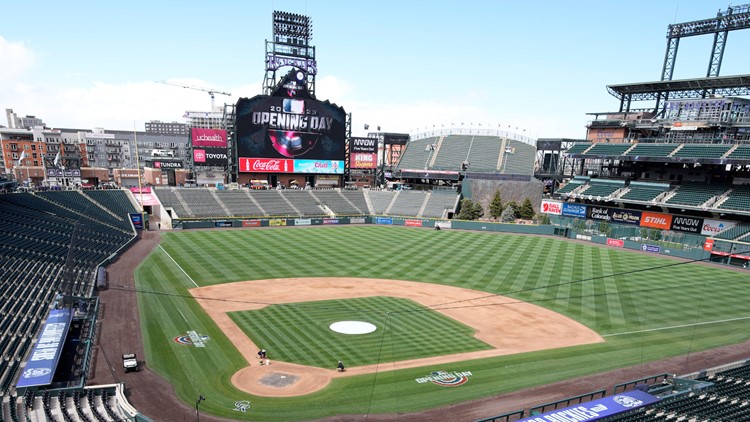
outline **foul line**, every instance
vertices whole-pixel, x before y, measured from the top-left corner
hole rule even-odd
[[[607,337],[640,333],[672,329],[678,328],[682,328],[695,326],[712,324],[728,322],[750,319],[750,315],[749,317],[741,317],[721,320],[679,325],[666,327],[656,328],[634,331],[625,332],[609,334],[602,335],[602,337]]]
[[[194,285],[196,288],[199,287],[195,282],[185,271],[171,256],[160,244],[159,247],[175,265],[183,272]]]

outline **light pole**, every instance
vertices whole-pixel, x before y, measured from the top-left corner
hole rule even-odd
[[[206,399],[205,398],[205,397],[201,395],[199,395],[198,400],[197,400],[195,405],[196,411],[196,418],[197,422],[199,422],[199,404]]]

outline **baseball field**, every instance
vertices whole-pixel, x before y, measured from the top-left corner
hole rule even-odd
[[[307,420],[342,415],[403,414],[496,395],[543,384],[741,342],[748,339],[750,278],[744,272],[556,238],[377,226],[211,230],[163,233],[161,244],[135,271],[147,365],[173,383],[178,395],[190,405],[202,394],[201,412],[238,420]],[[355,335],[331,329],[332,324],[349,321],[365,323],[375,330]],[[267,349],[271,365],[260,365],[255,353],[261,348]],[[348,365],[343,374],[334,369],[339,359]]]

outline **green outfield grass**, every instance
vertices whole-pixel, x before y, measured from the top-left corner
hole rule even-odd
[[[347,366],[357,366],[412,359],[479,350],[491,349],[491,346],[474,338],[474,330],[452,319],[430,310],[411,300],[391,297],[369,297],[343,300],[332,300],[274,305],[258,310],[233,312],[229,314],[233,321],[251,338],[259,345],[268,348],[269,356],[276,360],[332,369],[339,360],[343,360]],[[368,322],[377,327],[376,331],[368,334],[351,335],[333,332],[329,327],[332,323],[348,320]]]
[[[163,243],[136,270],[140,314],[148,365],[173,383],[178,394],[189,405],[199,393],[210,399],[201,404],[201,410],[229,418],[249,420],[303,420],[342,414],[405,413],[500,394],[505,392],[734,343],[748,340],[750,278],[747,274],[707,265],[685,264],[651,255],[554,238],[473,232],[439,231],[379,226],[348,226],[299,229],[238,229],[163,233]],[[344,276],[409,280],[450,285],[494,293],[537,304],[573,318],[603,335],[605,343],[397,371],[384,364],[377,374],[336,379],[325,390],[306,396],[278,399],[249,396],[233,388],[229,380],[232,374],[248,364],[188,293],[188,288],[243,280],[297,277],[340,277]],[[437,370],[473,372],[468,383],[454,389],[418,383],[414,380]],[[211,337],[204,349],[175,343],[173,338],[190,330]],[[235,401],[249,399],[252,408],[245,414],[233,411]],[[400,325],[392,325],[394,337],[401,333]],[[374,320],[383,312],[376,310],[371,315]],[[375,356],[387,351],[372,350]]]

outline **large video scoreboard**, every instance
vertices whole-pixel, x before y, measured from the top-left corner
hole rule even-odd
[[[241,98],[236,105],[236,127],[239,172],[272,173],[298,173],[343,174],[344,170],[346,131],[346,114],[343,108],[326,101],[319,101],[312,97],[307,90],[304,72],[295,69],[285,76],[270,95],[261,95],[250,98]]]

